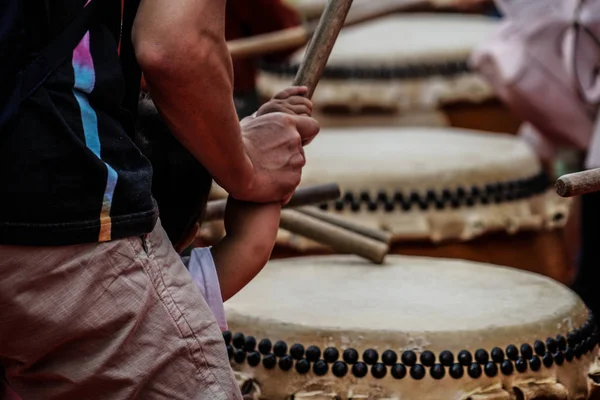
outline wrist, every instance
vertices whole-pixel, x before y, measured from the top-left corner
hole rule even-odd
[[[254,167],[249,157],[244,151],[243,155],[240,159],[238,163],[228,165],[226,173],[221,176],[217,176],[213,175],[214,180],[231,196],[237,199],[243,200],[251,190],[253,184],[254,174]]]

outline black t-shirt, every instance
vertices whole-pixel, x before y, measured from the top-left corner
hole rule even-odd
[[[122,0],[103,0],[102,8],[103,22],[88,32],[73,53],[73,57],[63,65],[22,106],[16,129],[0,136],[0,182],[2,186],[2,199],[0,203],[0,243],[23,245],[64,245],[106,241],[151,232],[156,222],[158,211],[151,194],[152,166],[129,138],[133,127],[132,116],[122,107],[126,87],[119,56],[121,42]],[[33,52],[52,40],[83,7],[85,0],[24,0],[27,14],[28,45]],[[136,85],[131,85],[129,90],[137,90]]]

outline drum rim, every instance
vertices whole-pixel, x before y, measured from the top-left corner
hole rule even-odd
[[[462,184],[453,188],[437,189],[430,189],[425,192],[416,190],[412,190],[404,194],[401,189],[397,190],[392,194],[382,189],[374,196],[367,190],[358,191],[354,190],[346,190],[338,200],[317,205],[324,211],[334,210],[339,212],[347,210],[357,213],[362,211],[375,212],[381,210],[388,212],[398,211],[403,212],[411,211],[412,207],[418,207],[422,212],[431,209],[443,210],[449,208],[456,209],[507,203],[531,198],[544,194],[551,185],[550,176],[543,170],[531,177],[492,182],[479,185],[475,184],[466,189]],[[556,215],[554,219],[562,219],[566,216]]]
[[[257,339],[241,332],[233,333],[229,331],[222,332],[230,361],[238,365],[247,364],[251,367],[256,367],[261,363],[267,370],[278,368],[286,372],[294,366],[297,373],[301,375],[307,374],[312,370],[318,376],[332,374],[341,379],[349,374],[356,378],[364,378],[370,375],[378,379],[383,378],[389,372],[397,381],[407,377],[417,380],[424,378],[427,373],[436,380],[448,377],[459,379],[466,375],[475,380],[485,374],[488,378],[496,377],[499,373],[505,376],[532,371],[538,371],[544,366],[549,369],[554,365],[561,366],[565,361],[570,362],[577,360],[593,351],[600,341],[600,332],[593,315],[588,308],[588,319],[578,328],[574,328],[565,335],[558,334],[545,340],[537,339],[520,345],[510,344],[504,349],[495,346],[492,350],[479,349],[472,353],[466,350],[455,351],[449,350],[441,351],[437,357],[433,352],[427,350],[420,352],[405,350],[400,354],[392,350],[386,350],[379,355],[374,349],[366,349],[361,353],[355,348],[340,349],[328,346],[323,352],[316,346],[307,346],[297,343],[290,346],[283,340],[274,342],[266,337],[257,343]]]
[[[361,80],[378,81],[401,80],[424,78],[434,76],[454,77],[460,75],[475,72],[470,68],[468,59],[462,59],[423,63],[411,63],[400,66],[372,66],[366,65],[362,66],[354,65],[353,66],[329,65],[325,68],[322,75],[322,79],[333,80],[346,80],[351,79],[359,81]],[[259,67],[261,73],[281,76],[286,78],[295,76],[299,69],[300,63],[270,63],[262,61]]]

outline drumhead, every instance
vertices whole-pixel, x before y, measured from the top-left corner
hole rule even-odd
[[[436,108],[440,105],[462,101],[480,102],[494,97],[492,90],[477,74],[471,72],[467,61],[471,51],[491,34],[498,24],[496,20],[482,16],[454,14],[414,13],[391,16],[343,29],[336,42],[313,99],[317,108],[348,107],[352,112],[370,107],[389,110],[424,109]],[[291,84],[306,51],[305,47],[293,55],[289,64],[263,64],[256,86],[263,96],[269,98]]]
[[[554,229],[564,226],[568,217],[570,201],[556,195],[535,154],[521,139],[512,135],[493,134],[452,128],[416,127],[408,128],[373,127],[369,128],[325,128],[305,150],[307,162],[303,170],[301,186],[306,186],[334,182],[338,183],[342,192],[341,199],[320,205],[323,210],[352,219],[362,224],[391,232],[395,240],[424,241],[470,240],[488,233],[502,231],[510,233],[526,230]],[[314,248],[316,244],[302,238],[288,235],[282,231],[279,241],[301,250]]]
[[[289,3],[295,7],[301,13],[308,18],[316,18],[320,16],[324,9],[327,3],[327,0],[288,0]],[[429,0],[430,6],[433,7],[450,7],[458,5],[463,1],[460,0]],[[354,6],[367,4],[373,0],[354,0],[352,5]],[[395,0],[399,3],[403,0]]]
[[[257,382],[264,399],[280,399],[295,395],[317,394],[318,399],[489,399],[510,399],[515,386],[523,391],[531,382],[546,388],[548,393],[566,391],[571,399],[587,390],[587,374],[595,364],[597,332],[593,319],[580,299],[565,286],[542,276],[513,269],[458,260],[389,256],[383,266],[377,266],[351,256],[325,256],[271,261],[252,282],[225,305],[231,335],[226,333],[226,340],[231,345],[232,364],[238,373]]]
[[[438,14],[417,13],[390,16],[343,29],[335,43],[328,62],[328,68],[339,66],[355,67],[360,66],[388,67],[411,64],[432,64],[449,61],[465,61],[473,49],[487,38],[498,25],[497,20],[483,16],[456,14]],[[305,53],[305,47],[295,53],[291,60],[295,63],[301,62]]]
[[[412,190],[424,195],[429,190],[455,189],[459,186],[469,190],[473,185],[483,187],[487,184],[512,181],[530,178],[541,173],[541,166],[536,156],[524,141],[512,135],[488,134],[478,131],[439,127],[382,127],[360,128],[347,127],[323,129],[310,145],[305,147],[307,163],[303,170],[302,186],[336,181],[344,192],[354,192],[367,191],[373,198],[382,190],[393,196],[394,192],[401,191],[409,196]]]
[[[272,261],[251,283],[225,304],[232,323],[240,319],[264,320],[298,329],[306,328],[319,331],[352,333],[363,336],[387,334],[421,335],[425,333],[450,332],[456,329],[466,332],[509,329],[516,330],[532,324],[536,326],[546,323],[560,332],[565,332],[585,322],[587,315],[581,300],[561,284],[543,276],[510,268],[458,260],[399,256],[389,256],[383,266],[376,266],[361,259],[348,256],[322,256]],[[295,288],[292,295],[289,284]]]

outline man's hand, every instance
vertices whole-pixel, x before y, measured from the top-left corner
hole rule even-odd
[[[242,139],[246,153],[253,166],[252,181],[246,186],[244,191],[235,192],[229,191],[232,196],[239,200],[258,202],[280,202],[286,204],[300,182],[302,169],[306,162],[304,154],[303,146],[311,141],[318,133],[320,128],[318,122],[312,118],[305,116],[297,116],[280,113],[273,113],[262,116],[245,118],[241,123],[242,131]]]

